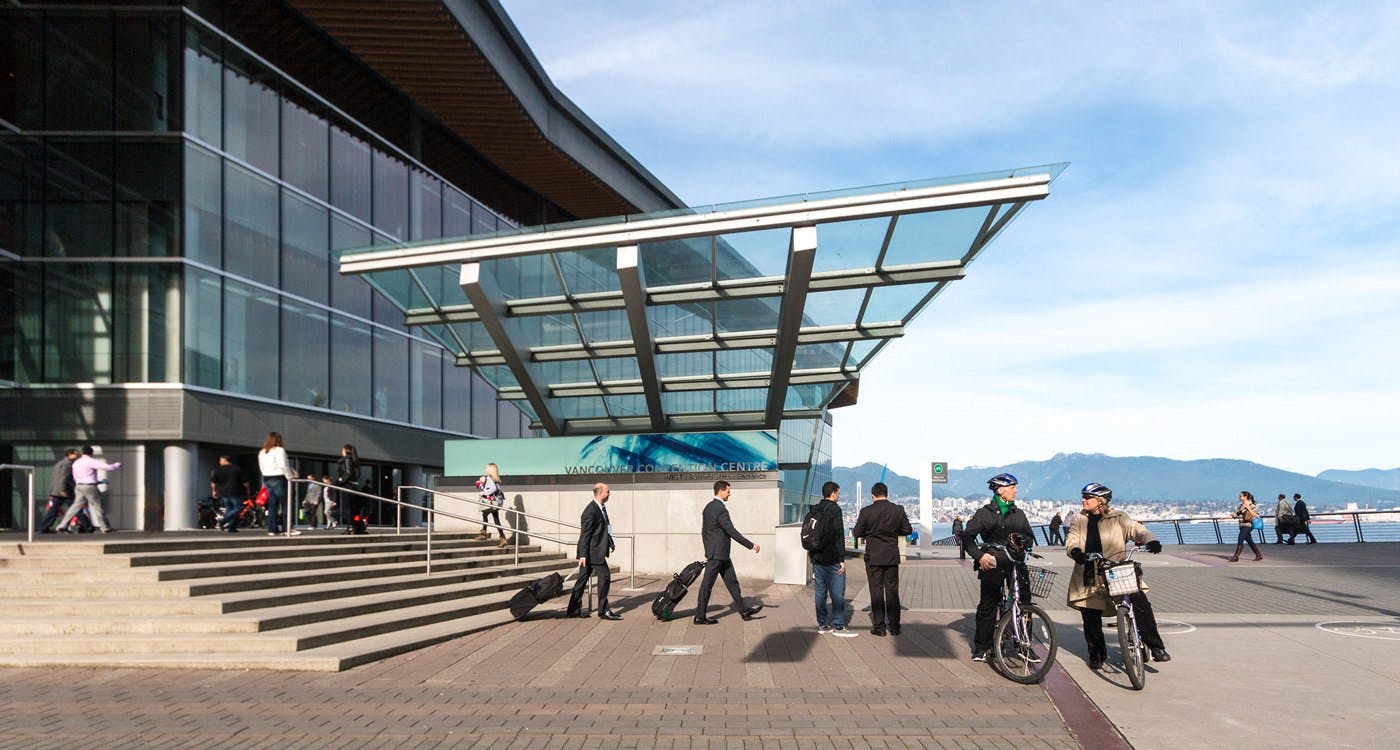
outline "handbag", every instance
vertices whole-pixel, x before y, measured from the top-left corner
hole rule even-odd
[[[1264,527],[1264,525],[1262,517],[1256,515],[1250,522],[1252,530],[1262,530]]]
[[[254,500],[255,504],[259,506],[266,506],[269,499],[269,492],[266,486],[261,487]]]

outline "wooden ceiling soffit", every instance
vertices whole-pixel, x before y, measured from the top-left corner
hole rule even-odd
[[[637,208],[547,139],[440,0],[289,0],[290,4],[339,43],[507,173],[580,219],[613,216],[635,212]]]

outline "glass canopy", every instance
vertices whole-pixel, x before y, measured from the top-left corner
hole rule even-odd
[[[854,404],[860,372],[949,282],[963,278],[967,266],[1031,201],[1042,200],[1065,164],[519,229],[486,235],[347,251],[341,255],[341,273],[362,275],[422,330],[456,355],[456,364],[473,368],[505,398],[522,400],[540,428],[553,435],[774,427],[783,419],[816,416],[832,406]]]

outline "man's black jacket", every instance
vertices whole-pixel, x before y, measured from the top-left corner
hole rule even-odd
[[[845,536],[844,520],[840,507],[836,502],[823,499],[808,509],[826,515],[825,526],[827,533],[822,545],[818,549],[809,551],[809,558],[813,565],[838,565],[844,561]]]
[[[900,564],[898,540],[914,533],[904,508],[887,500],[880,500],[861,509],[852,532],[852,536],[866,538],[866,549],[865,560],[868,565],[887,566]]]
[[[1034,544],[1033,532],[1026,516],[1017,505],[1010,506],[1005,517],[1003,517],[995,500],[977,510],[964,528],[962,539],[963,547],[975,565],[981,554],[977,539],[980,534],[982,544],[997,544],[1006,545],[1010,534],[1018,533],[1024,536],[1024,544],[1030,546]],[[1003,557],[998,564],[1005,562]]]

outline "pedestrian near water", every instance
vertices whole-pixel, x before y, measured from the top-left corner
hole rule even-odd
[[[733,600],[733,605],[744,620],[751,620],[763,608],[761,603],[746,608],[731,559],[731,539],[758,554],[761,549],[760,545],[750,541],[734,528],[726,505],[732,493],[730,482],[719,480],[713,484],[714,497],[702,512],[702,540],[706,561],[705,571],[698,592],[697,606],[693,620],[695,624],[710,625],[719,622],[707,615],[709,601],[716,579],[722,578]]]
[[[598,598],[597,611],[599,619],[613,621],[622,620],[621,616],[609,609],[608,598],[610,583],[610,570],[607,558],[615,549],[609,518],[605,506],[610,497],[610,490],[607,484],[598,483],[593,486],[593,499],[583,510],[580,520],[580,532],[576,553],[580,573],[573,587],[566,611],[566,617],[587,617],[589,613],[581,609],[582,598],[590,576],[596,577]]]
[[[974,559],[980,586],[979,602],[976,611],[972,657],[974,661],[986,662],[992,645],[992,637],[1007,576],[1018,570],[1005,551],[978,548],[977,541],[979,534],[984,545],[1012,546],[1012,535],[1019,535],[1020,544],[1028,547],[1034,544],[1033,532],[1025,514],[1015,505],[1018,481],[1014,475],[1002,473],[988,480],[988,486],[994,495],[989,503],[976,511],[965,528],[963,546]],[[1023,604],[1031,604],[1029,579],[1023,567],[1021,571],[1020,593]]]
[[[74,501],[59,523],[58,531],[71,534],[67,524],[86,506],[93,527],[103,533],[110,533],[111,529],[107,528],[101,500],[102,495],[98,487],[98,471],[113,471],[121,467],[121,462],[106,463],[94,457],[94,448],[90,445],[84,445],[81,450],[82,455],[73,462],[71,469],[74,485]]]
[[[62,514],[66,506],[74,501],[75,484],[72,473],[72,463],[80,455],[78,449],[68,448],[62,457],[53,465],[50,491],[45,511],[35,527],[42,533],[54,533],[53,524]]]
[[[1109,506],[1112,496],[1111,489],[1099,483],[1089,483],[1081,489],[1083,512],[1073,519],[1066,543],[1067,555],[1076,562],[1067,596],[1067,605],[1080,610],[1088,653],[1088,666],[1095,670],[1101,669],[1108,655],[1102,624],[1104,614],[1116,615],[1116,600],[1109,596],[1086,556],[1097,553],[1114,562],[1125,560],[1128,540],[1144,546],[1151,555],[1161,553],[1162,545],[1144,526],[1127,515]],[[1172,660],[1160,635],[1151,604],[1146,595],[1147,588],[1144,582],[1140,591],[1129,596],[1143,645],[1148,648],[1154,662],[1166,662]]]
[[[1049,532],[1048,545],[1064,544],[1064,539],[1061,533],[1063,522],[1062,515],[1058,511],[1051,520],[1049,526]]]
[[[1308,544],[1318,543],[1310,529],[1310,513],[1307,505],[1302,498],[1301,494],[1293,494],[1295,523],[1287,543],[1292,544],[1299,533],[1303,533],[1308,539]]]
[[[1292,532],[1296,520],[1293,507],[1288,501],[1285,494],[1278,494],[1275,519],[1276,544],[1284,543],[1283,535]],[[1291,538],[1287,543],[1292,544]]]
[[[482,540],[489,539],[492,527],[487,525],[488,521],[494,524],[499,536],[498,547],[506,547],[507,541],[500,515],[500,510],[505,500],[505,493],[502,487],[498,466],[494,463],[488,463],[483,474],[475,483],[479,493],[479,499],[482,504],[481,514],[482,520],[482,527],[477,539]]]
[[[808,551],[812,569],[816,618],[819,633],[829,633],[842,637],[851,637],[859,635],[847,628],[845,611],[846,565],[844,560],[845,534],[843,515],[839,506],[840,487],[837,483],[829,481],[822,486],[823,499],[809,508],[808,519],[815,518],[817,527],[823,531],[817,547]]]
[[[212,470],[210,476],[211,494],[218,499],[225,512],[219,526],[229,533],[238,533],[238,517],[242,511],[243,499],[249,495],[248,485],[239,466],[232,463],[229,455],[219,455],[218,466]]]
[[[296,475],[290,467],[282,435],[274,431],[269,434],[257,456],[263,485],[268,491],[266,526],[268,535],[277,535],[285,531],[289,535],[300,535],[300,531],[285,528],[288,497],[289,480],[294,479]]]
[[[1228,558],[1228,562],[1237,562],[1244,545],[1248,544],[1249,548],[1255,553],[1255,562],[1265,559],[1253,539],[1253,522],[1259,515],[1252,493],[1248,491],[1241,491],[1239,497],[1239,504],[1237,508],[1230,516],[1238,520],[1239,531],[1237,540],[1237,544],[1232,557]]]
[[[960,515],[955,517],[952,527],[952,535],[959,551],[959,559],[963,560],[967,559],[966,553],[963,544],[964,522]]]
[[[900,635],[899,567],[901,560],[898,543],[900,539],[914,532],[903,506],[889,502],[887,485],[878,482],[871,487],[872,503],[861,509],[851,533],[853,537],[866,539],[865,563],[871,599],[872,635],[885,636],[887,624],[890,635]]]

